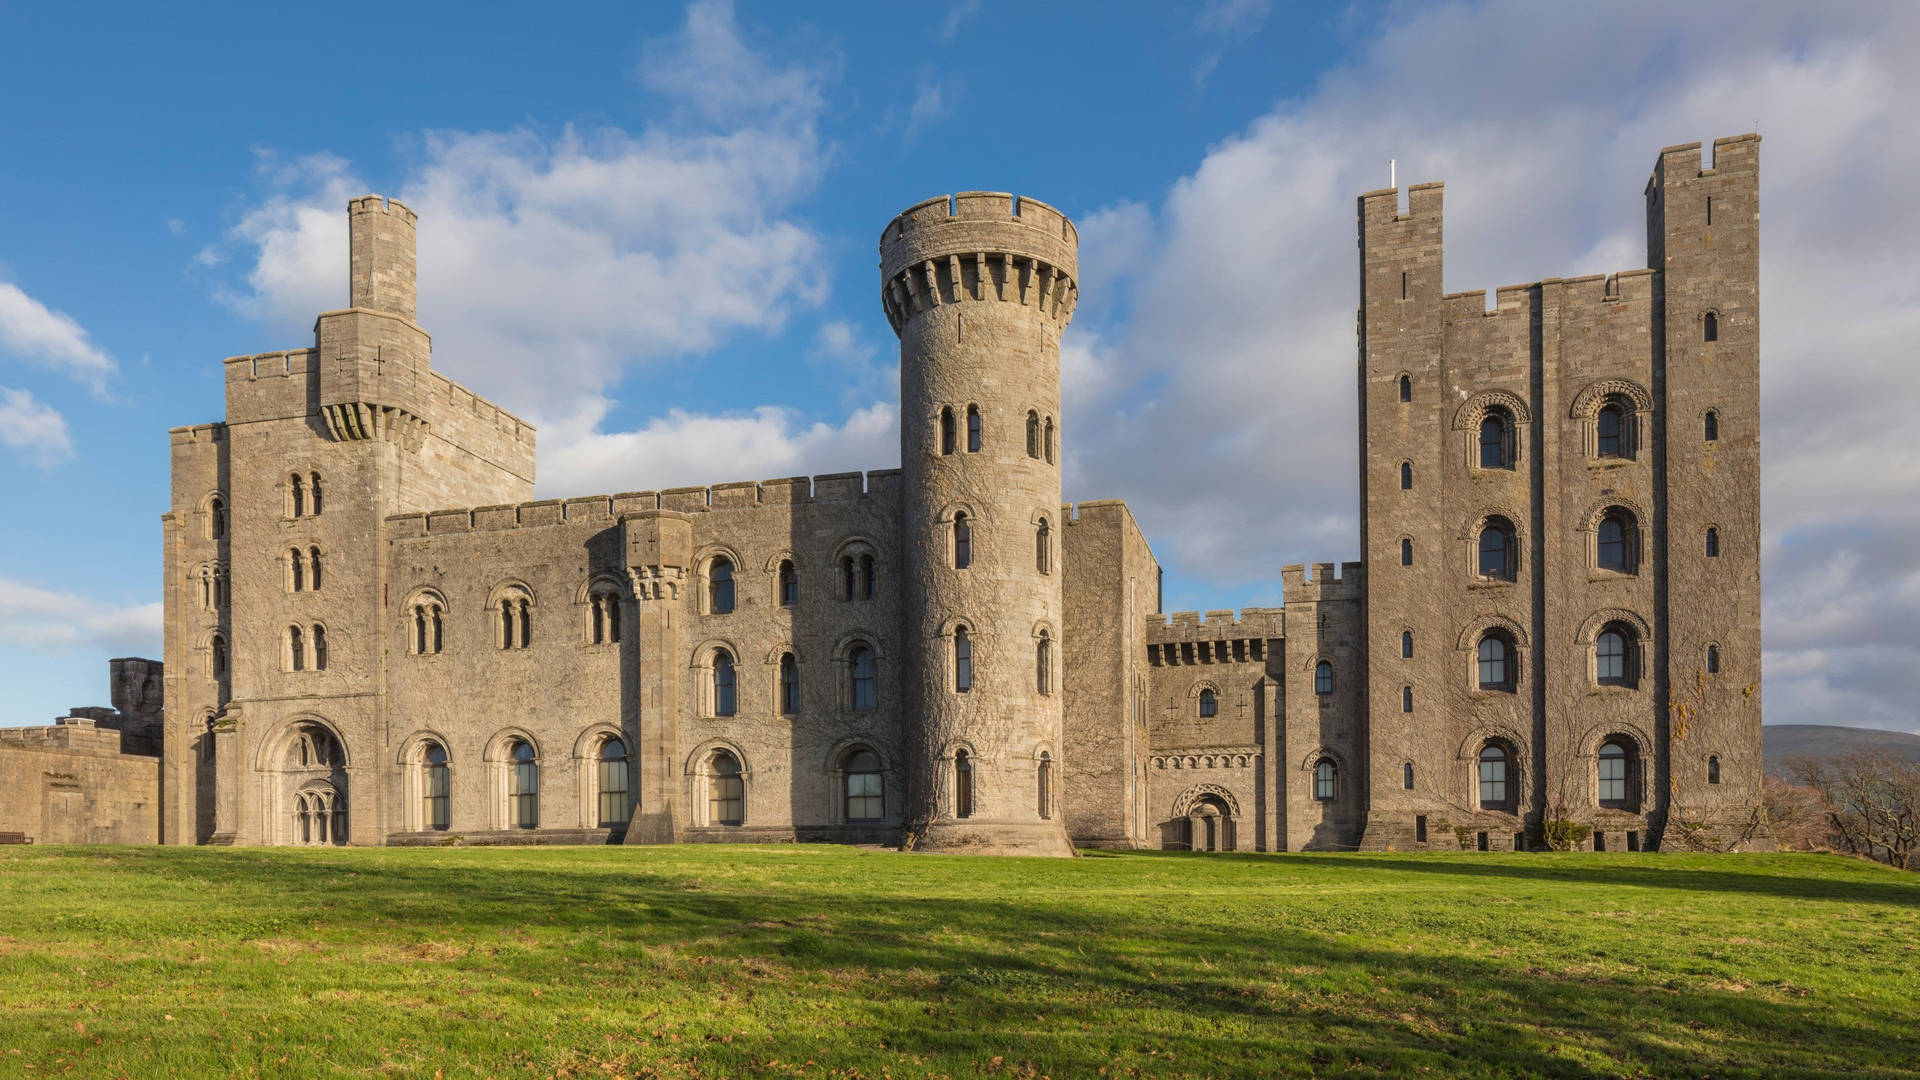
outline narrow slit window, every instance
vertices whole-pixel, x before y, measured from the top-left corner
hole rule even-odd
[[[982,445],[982,418],[977,405],[969,405],[967,412],[967,449],[969,453],[979,452]]]
[[[966,512],[960,512],[955,515],[953,523],[953,551],[954,565],[956,569],[967,569],[971,563],[971,527]]]
[[[940,454],[945,455],[952,455],[956,449],[956,433],[954,413],[951,407],[942,407],[940,414],[939,424],[940,434]]]
[[[1413,486],[1413,465],[1409,462],[1403,462],[1400,467],[1400,486],[1402,490],[1411,490]]]
[[[969,693],[972,687],[973,675],[972,647],[970,634],[965,627],[958,627],[954,632],[955,691],[959,693]]]
[[[1399,379],[1399,400],[1403,403],[1410,403],[1412,399],[1412,385],[1410,376],[1402,374]]]
[[[1707,312],[1703,321],[1703,341],[1708,342],[1716,342],[1718,335],[1718,318],[1716,313]]]

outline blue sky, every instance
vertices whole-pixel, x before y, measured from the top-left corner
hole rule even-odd
[[[1170,609],[1278,603],[1281,564],[1356,558],[1352,359],[1353,195],[1385,184],[1389,156],[1405,182],[1447,180],[1449,290],[1644,266],[1640,189],[1660,145],[1762,130],[1768,719],[1920,729],[1919,454],[1900,437],[1920,393],[1913,369],[1920,140],[1903,107],[1920,96],[1920,19],[1902,5],[1825,5],[1816,20],[1788,5],[1284,4],[1237,0],[1178,5],[682,5],[444,6],[310,13],[259,5],[165,13],[49,5],[0,15],[0,195],[12,212],[0,234],[0,491],[13,511],[0,535],[0,724],[36,723],[104,696],[107,656],[158,653],[159,522],[168,498],[166,428],[220,417],[221,357],[309,343],[313,315],[345,302],[344,199],[369,190],[404,198],[421,213],[421,321],[435,336],[435,366],[539,423],[542,496],[896,465],[894,344],[876,302],[874,238],[894,212],[932,194],[978,188],[1016,191],[1058,205],[1081,224],[1083,297],[1063,352],[1067,498],[1128,498],[1168,567]]]

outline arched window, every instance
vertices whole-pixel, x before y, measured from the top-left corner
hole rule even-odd
[[[291,591],[296,592],[304,591],[304,569],[302,552],[297,548],[289,550],[289,575]]]
[[[955,420],[952,408],[943,406],[940,413],[939,425],[940,429],[940,453],[944,455],[950,455],[954,453],[956,448],[956,435]]]
[[[1633,686],[1636,678],[1632,639],[1626,628],[1617,624],[1609,624],[1598,636],[1595,645],[1595,670],[1597,682],[1602,685]]]
[[[795,657],[790,652],[782,655],[779,664],[780,702],[780,710],[783,715],[793,715],[799,713],[799,677]]]
[[[966,512],[959,512],[954,515],[953,531],[954,567],[963,570],[971,565],[971,527]]]
[[[955,817],[960,818],[970,818],[973,813],[973,765],[970,753],[965,750],[958,750],[955,755]]]
[[[1706,532],[1705,544],[1706,556],[1712,558],[1718,557],[1720,553],[1719,537],[1717,527],[1709,527]]]
[[[1050,547],[1051,535],[1050,522],[1043,516],[1039,521],[1036,530],[1036,545],[1035,549],[1036,571],[1042,574],[1050,574],[1051,568]]]
[[[708,822],[714,825],[741,825],[744,820],[744,782],[739,762],[732,754],[725,751],[716,751],[710,763]]]
[[[442,615],[440,606],[436,600],[427,599],[415,604],[413,611],[413,650],[415,654],[438,654],[442,647]]]
[[[1482,809],[1495,810],[1507,810],[1511,807],[1509,778],[1510,760],[1506,749],[1498,744],[1489,743],[1481,750],[1478,760],[1479,804]]]
[[[1037,767],[1037,802],[1038,816],[1043,820],[1051,820],[1051,812],[1052,760],[1049,752],[1041,751]]]
[[[621,639],[621,616],[622,604],[619,592],[612,587],[599,586],[590,594],[591,640],[593,644],[618,644]]]
[[[209,501],[208,520],[208,537],[215,540],[224,539],[227,533],[227,517],[226,504],[223,497],[217,495]]]
[[[1703,341],[1708,342],[1717,341],[1718,331],[1718,321],[1717,314],[1713,312],[1706,312],[1703,321]]]
[[[288,646],[288,657],[287,661],[288,669],[295,672],[303,671],[305,667],[305,659],[304,636],[302,629],[298,626],[290,626],[288,630],[287,638]]]
[[[1217,695],[1211,688],[1201,689],[1198,698],[1198,715],[1203,718],[1210,718],[1217,715]]]
[[[1717,755],[1710,755],[1708,762],[1708,784],[1719,784],[1721,780],[1721,771],[1720,760]]]
[[[1706,651],[1706,673],[1711,674],[1718,674],[1720,670],[1720,651],[1717,644],[1709,644]]]
[[[884,787],[879,758],[872,751],[863,749],[852,754],[845,762],[845,816],[847,821],[872,821],[884,817]]]
[[[1512,644],[1503,633],[1489,632],[1480,639],[1477,651],[1477,683],[1480,690],[1511,691],[1514,687],[1514,660]]]
[[[851,555],[842,558],[843,597],[845,601],[852,601],[856,599],[856,574],[855,561]]]
[[[326,670],[328,659],[326,632],[324,626],[315,623],[311,628],[311,643],[313,658],[313,669],[317,671]]]
[[[1027,454],[1030,458],[1037,459],[1041,458],[1040,433],[1040,420],[1037,412],[1030,410],[1027,416],[1026,428],[1027,446]]]
[[[321,553],[318,546],[314,546],[309,549],[309,589],[317,591],[321,588],[322,580]]]
[[[1401,654],[1404,659],[1409,659],[1413,658],[1413,644],[1414,640],[1412,631],[1408,630],[1404,630],[1401,636]]]
[[[1414,767],[1411,761],[1403,762],[1403,789],[1412,790],[1414,786]]]
[[[1404,374],[1398,379],[1399,397],[1400,402],[1405,403],[1411,402],[1412,398],[1412,385],[1410,376]]]
[[[1716,411],[1708,411],[1704,418],[1704,441],[1711,442],[1717,441],[1719,436],[1718,427],[1719,416]]]
[[[854,711],[869,711],[875,708],[877,699],[876,684],[876,666],[874,652],[866,646],[856,646],[849,654],[851,682],[851,698]]]
[[[1597,565],[1602,569],[1624,573],[1637,573],[1636,527],[1632,518],[1622,510],[1616,509],[1607,512],[1598,525],[1596,556]]]
[[[1610,740],[1599,748],[1597,766],[1597,781],[1598,799],[1601,806],[1620,809],[1630,809],[1630,775],[1631,755],[1628,749],[1619,742]]]
[[[1336,792],[1337,768],[1332,760],[1323,758],[1314,767],[1314,798],[1319,801],[1333,801]]]
[[[316,516],[322,513],[322,491],[320,475],[314,471],[310,476],[310,489],[309,494],[310,514]]]
[[[709,592],[710,614],[727,614],[732,612],[735,606],[734,569],[732,562],[728,559],[723,557],[713,559],[709,567]]]
[[[289,499],[290,517],[297,518],[304,517],[306,512],[305,489],[304,481],[300,474],[296,473],[289,476]]]
[[[1045,460],[1050,464],[1055,463],[1054,420],[1049,416],[1044,422],[1044,452]]]
[[[969,453],[977,452],[981,449],[982,441],[982,420],[978,405],[969,405],[967,411],[967,449]]]
[[[876,581],[876,570],[874,556],[867,554],[861,556],[859,563],[860,572],[861,598],[866,601],[874,600]]]
[[[1596,415],[1597,455],[1603,458],[1620,458],[1626,456],[1625,429],[1623,410],[1619,405],[1610,403],[1602,407]]]
[[[423,823],[426,829],[444,831],[450,827],[450,775],[446,750],[436,743],[427,747],[422,758]]]
[[[1040,695],[1050,695],[1052,688],[1051,670],[1052,664],[1050,632],[1042,630],[1036,643],[1035,656],[1036,680],[1036,690]]]
[[[1484,579],[1511,581],[1516,577],[1518,551],[1513,528],[1505,518],[1490,518],[1481,530],[1478,543],[1478,573]]]
[[[734,658],[725,649],[716,649],[712,658],[712,673],[713,715],[724,717],[734,716],[737,712],[737,699],[736,676]]]
[[[1411,538],[1403,538],[1400,543],[1401,551],[1401,564],[1404,566],[1413,566],[1413,544]]]
[[[959,693],[970,692],[973,679],[972,650],[970,634],[965,626],[956,627],[953,635],[954,643],[954,690]]]
[[[598,756],[598,822],[601,827],[615,827],[627,824],[632,815],[629,794],[629,773],[626,746],[619,737],[610,737],[601,744]]]
[[[777,584],[780,607],[796,607],[798,598],[798,584],[796,568],[791,560],[782,560],[778,569]]]
[[[1514,468],[1514,428],[1511,414],[1502,408],[1489,408],[1479,426],[1478,455],[1479,468]]]
[[[511,827],[530,829],[539,827],[539,766],[534,748],[525,740],[515,740],[509,748],[510,773],[508,786],[509,808],[509,823]]]
[[[228,656],[226,642],[223,635],[215,634],[210,641],[210,676],[217,680],[226,678],[228,671]]]
[[[1403,713],[1409,713],[1413,712],[1413,689],[1411,685],[1405,685],[1403,688]]]
[[[1334,691],[1334,670],[1330,662],[1323,660],[1316,664],[1314,671],[1314,691],[1316,695],[1331,695]]]
[[[1400,486],[1402,490],[1411,490],[1413,485],[1413,465],[1409,462],[1403,462],[1400,466]]]

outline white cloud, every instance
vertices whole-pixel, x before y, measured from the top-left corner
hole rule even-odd
[[[1207,0],[1195,17],[1193,26],[1202,36],[1213,40],[1213,44],[1203,54],[1194,71],[1193,81],[1197,85],[1204,83],[1218,66],[1233,41],[1247,38],[1260,30],[1271,12],[1271,0]]]
[[[820,304],[827,292],[821,241],[810,226],[790,213],[823,175],[829,154],[816,129],[831,69],[814,60],[782,64],[749,45],[727,2],[692,3],[677,34],[644,46],[637,78],[665,107],[666,120],[639,131],[565,128],[550,137],[534,131],[429,131],[394,194],[419,216],[419,318],[434,334],[434,364],[492,399],[509,403],[541,426],[541,485],[557,476],[598,476],[594,449],[624,435],[598,431],[609,386],[654,362],[707,352],[738,333],[778,333],[793,313]],[[287,161],[264,154],[261,171],[276,190],[242,219],[230,238],[249,256],[245,290],[227,297],[237,308],[296,338],[309,332],[314,314],[346,304],[347,199],[371,189],[344,159],[320,154]],[[656,473],[627,466],[625,484],[660,482]],[[650,428],[623,436],[642,445]]]
[[[917,81],[915,96],[908,110],[904,135],[910,139],[927,126],[951,114],[964,90],[964,83],[956,78],[935,79],[930,70],[922,69]]]
[[[163,606],[160,602],[118,607],[78,594],[41,589],[13,579],[0,576],[0,642],[45,655],[74,651],[107,652],[111,655],[158,655],[162,632]]]
[[[62,313],[51,310],[12,283],[0,282],[0,351],[62,373],[86,384],[97,394],[104,394],[106,378],[115,371],[114,361],[90,341],[86,331],[77,321]]]
[[[1215,147],[1156,207],[1117,206],[1082,220],[1084,291],[1062,366],[1092,377],[1066,382],[1071,479],[1081,495],[1129,497],[1162,555],[1186,580],[1277,598],[1280,563],[1355,557],[1354,195],[1384,185],[1387,158],[1399,158],[1401,183],[1447,180],[1447,289],[1457,290],[1645,265],[1641,186],[1660,146],[1762,128],[1765,484],[1770,720],[1856,715],[1915,728],[1917,684],[1864,645],[1825,646],[1817,684],[1800,652],[1822,646],[1784,628],[1842,611],[1920,672],[1920,638],[1871,595],[1895,566],[1871,560],[1824,591],[1793,589],[1807,562],[1869,552],[1893,560],[1920,504],[1920,456],[1906,436],[1920,383],[1910,361],[1920,302],[1906,265],[1920,242],[1920,212],[1907,189],[1920,168],[1920,135],[1901,110],[1920,95],[1920,8],[1832,4],[1814,21],[1789,4],[1744,4],[1737,20],[1716,7],[1644,3],[1629,11],[1509,2],[1397,9],[1352,62]],[[1139,453],[1141,430],[1158,432],[1152,453]]]
[[[559,434],[559,449],[542,456],[540,488],[555,495],[629,490],[639,482],[656,489],[807,474],[866,470],[897,465],[899,452],[897,408],[881,401],[854,411],[841,426],[818,423],[804,426],[792,411],[770,405],[739,414],[704,415],[675,410],[637,430],[609,433],[598,430],[606,406],[603,401],[541,432]]]
[[[61,414],[38,400],[29,391],[0,386],[0,444],[27,454],[40,464],[48,464],[71,455],[72,447],[66,423]]]
[[[953,0],[941,25],[939,36],[943,42],[949,42],[955,39],[962,28],[980,13],[982,6],[982,0]]]

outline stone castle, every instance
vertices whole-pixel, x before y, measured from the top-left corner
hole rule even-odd
[[[1122,501],[1062,502],[1059,341],[1078,303],[1077,232],[1067,217],[1039,201],[980,191],[926,200],[895,217],[880,236],[880,305],[900,340],[900,469],[534,501],[534,429],[436,371],[415,312],[415,213],[378,195],[352,201],[350,306],[318,316],[314,347],[227,359],[225,421],[172,430],[172,509],[165,517],[165,715],[74,717],[67,726],[160,728],[161,756],[118,755],[154,773],[151,837],[167,843],[358,844],[811,841],[901,844],[919,850],[1067,854],[1076,846],[1222,850],[1640,848],[1697,835],[1761,844],[1757,149],[1754,135],[1663,149],[1646,188],[1648,268],[1465,293],[1442,291],[1442,185],[1371,191],[1358,198],[1361,563],[1283,567],[1284,608],[1162,614],[1157,559]],[[109,813],[81,796],[67,814]]]

